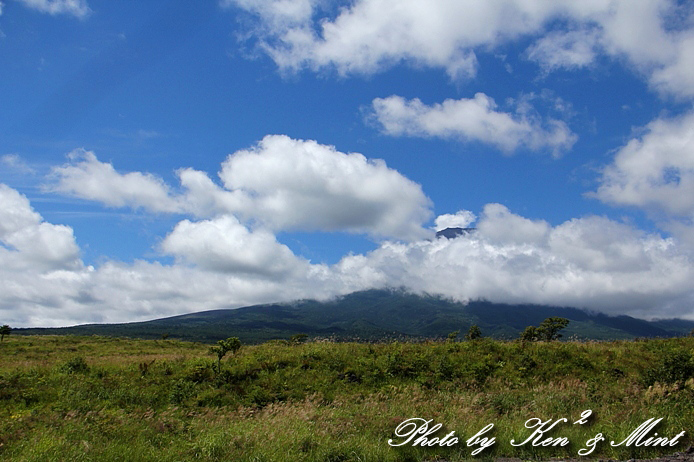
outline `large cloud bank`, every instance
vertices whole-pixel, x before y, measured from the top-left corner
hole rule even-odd
[[[53,169],[52,189],[112,206],[183,216],[159,244],[158,252],[174,257],[170,264],[140,260],[130,264],[107,260],[96,268],[83,264],[71,227],[45,222],[22,194],[7,186],[0,186],[0,317],[13,325],[63,325],[81,322],[108,322],[141,320],[199,310],[305,298],[326,298],[368,288],[406,287],[413,291],[439,294],[463,301],[483,298],[498,302],[567,305],[648,318],[680,316],[692,318],[694,263],[685,241],[644,233],[634,227],[599,216],[578,218],[553,226],[544,221],[527,219],[498,204],[489,204],[476,214],[464,210],[436,217],[435,227],[476,225],[478,231],[455,239],[435,238],[429,224],[431,206],[418,185],[382,163],[357,154],[346,154],[315,142],[272,135],[251,148],[231,154],[220,166],[220,186],[203,172],[180,169],[181,188],[168,185],[160,178],[143,172],[121,172],[85,150],[72,153],[67,164]],[[380,238],[378,248],[365,254],[349,254],[333,265],[310,262],[279,241],[274,233],[295,228],[360,232]],[[644,146],[656,130],[652,127],[638,146]],[[687,206],[674,212],[689,214]]]

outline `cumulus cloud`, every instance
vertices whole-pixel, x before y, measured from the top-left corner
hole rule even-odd
[[[70,163],[53,169],[51,190],[103,203],[109,206],[141,208],[155,212],[186,213],[199,217],[211,217],[222,214],[233,214],[248,222],[259,223],[272,230],[341,231],[366,234],[381,238],[416,239],[430,234],[423,226],[431,217],[431,204],[419,185],[387,166],[384,161],[369,159],[358,153],[341,153],[331,146],[322,145],[314,141],[295,140],[283,135],[266,136],[253,148],[232,153],[223,163],[220,175],[224,188],[213,182],[205,173],[188,168],[177,171],[185,192],[175,194],[159,177],[138,172],[118,173],[111,164],[99,161],[91,151],[77,150],[70,154]]]
[[[545,241],[550,230],[550,225],[543,220],[538,220],[534,221],[512,213],[504,206],[500,204],[489,204],[484,208],[483,219],[479,221],[478,228],[480,233],[485,236],[488,241],[498,244],[506,244],[510,243],[519,244],[527,244],[540,245]]]
[[[116,171],[112,164],[99,161],[93,152],[82,149],[77,149],[68,154],[69,163],[63,166],[53,168],[50,176],[55,181],[47,188],[51,190],[85,199],[98,201],[112,207],[122,207],[127,206],[161,212],[175,212],[180,210],[167,185],[159,178],[153,175],[134,172],[123,174]]]
[[[254,32],[260,48],[270,56],[283,71],[294,71],[306,68],[316,70],[331,68],[342,74],[370,74],[401,62],[444,69],[453,79],[474,77],[478,65],[476,54],[525,37],[538,37],[527,53],[547,70],[587,66],[600,54],[626,60],[647,77],[652,85],[663,92],[688,97],[694,96],[693,60],[694,48],[691,14],[687,7],[670,0],[645,0],[635,8],[631,0],[598,0],[589,2],[532,0],[494,0],[473,3],[451,0],[423,3],[416,0],[402,0],[396,5],[384,0],[359,0],[345,4],[336,13],[323,7],[323,2],[304,0],[224,0],[223,6],[235,6],[252,14],[257,20]],[[668,18],[685,16],[676,29],[665,25]]]
[[[362,0],[343,7],[334,18],[320,17],[320,2],[290,1],[225,1],[250,12],[259,18],[258,32],[261,46],[282,69],[293,70],[308,67],[315,70],[330,66],[342,74],[372,73],[403,60],[421,65],[441,67],[453,78],[474,76],[477,64],[473,48],[480,45],[500,42],[508,38],[537,29],[543,20],[543,12],[505,2],[488,2],[472,5],[455,1],[444,1],[424,4],[413,0],[401,1],[397,5],[381,0]],[[291,16],[291,21],[286,20],[290,15],[278,14],[278,8],[260,8],[264,3],[301,6],[301,14]]]
[[[511,152],[521,147],[525,147],[533,150],[548,149],[557,155],[571,147],[575,142],[577,137],[562,120],[550,119],[543,123],[525,104],[517,106],[515,114],[498,111],[495,101],[483,93],[477,93],[474,98],[454,100],[449,99],[440,104],[426,105],[418,99],[407,100],[399,96],[391,96],[387,98],[376,98],[372,103],[374,117],[382,127],[383,132],[390,135],[431,136],[448,138],[454,137],[491,144],[506,152]]]
[[[640,135],[632,139],[617,152],[612,163],[605,167],[602,172],[598,189],[588,195],[612,205],[636,207],[642,209],[664,229],[669,231],[694,248],[694,111],[674,118],[659,118],[650,123],[642,130]]]
[[[300,268],[306,269],[308,263],[296,257],[288,247],[277,242],[273,234],[264,230],[251,232],[232,216],[224,216],[195,223],[185,219],[178,223],[170,234],[163,240],[161,247],[164,252],[174,255],[184,261],[192,263],[203,269],[220,272],[237,273],[271,277],[285,277]]]
[[[195,223],[185,220],[179,223],[162,242],[163,250],[177,257],[177,262],[171,265],[142,261],[126,264],[107,260],[97,268],[83,265],[71,227],[48,223],[32,208],[27,198],[8,186],[0,183],[0,319],[15,326],[52,326],[91,322],[110,322],[142,320],[188,312],[192,309],[212,309],[275,301],[285,297],[300,298],[306,295],[325,298],[328,291],[321,284],[324,268],[294,256],[287,247],[277,242],[272,234],[265,231],[249,231],[229,217]]]
[[[369,254],[346,257],[338,266],[341,271],[364,275],[371,280],[385,284],[399,284],[416,291],[442,294],[458,300],[485,299],[505,303],[532,303],[582,307],[612,314],[628,314],[647,318],[681,316],[692,317],[691,303],[693,294],[689,282],[694,270],[691,259],[682,254],[673,240],[645,234],[628,226],[600,217],[575,219],[553,227],[542,221],[535,221],[513,214],[498,203],[486,206],[478,225],[478,232],[454,239],[440,239],[407,243],[385,243]]]
[[[478,220],[478,232],[453,239],[424,239],[411,242],[384,241],[372,253],[347,255],[334,265],[313,264],[295,255],[265,229],[250,230],[228,215],[195,222],[183,220],[163,239],[160,250],[177,258],[170,264],[138,260],[130,264],[106,260],[96,268],[83,265],[70,228],[44,222],[20,193],[4,185],[0,189],[0,318],[14,326],[67,325],[86,322],[119,322],[144,320],[201,310],[225,308],[308,298],[324,299],[368,288],[405,287],[412,291],[439,294],[462,301],[480,299],[510,303],[532,303],[582,307],[613,314],[628,314],[646,318],[682,316],[692,318],[694,262],[675,240],[641,232],[636,228],[601,217],[576,218],[556,226],[517,215],[500,204],[487,204]],[[440,216],[440,222],[472,219],[469,211]]]
[[[27,198],[8,186],[0,184],[0,247],[0,259],[5,269],[15,271],[30,268],[38,268],[42,270],[74,269],[81,266],[79,255],[79,249],[74,239],[73,231],[70,227],[43,222],[39,214],[32,209]]]
[[[593,195],[609,204],[634,206],[646,209],[656,216],[694,219],[694,111],[675,118],[659,118],[647,125],[641,135],[632,139],[615,154],[614,161],[603,169],[599,187]]]
[[[682,97],[686,97],[691,98],[694,94],[694,30],[687,30],[678,33],[671,46],[674,50],[671,57],[662,65],[656,66],[651,75],[650,82],[657,89],[664,93]]]
[[[87,0],[18,0],[28,7],[43,13],[47,13],[51,15],[64,14],[72,15],[78,18],[85,18],[91,11],[86,1]]]
[[[430,201],[421,190],[421,186],[406,178],[380,160],[371,160],[358,153],[341,153],[331,146],[322,145],[314,141],[295,140],[285,136],[267,136],[254,148],[233,153],[223,164],[220,176],[227,190],[243,192],[247,203],[239,212],[242,216],[259,221],[275,230],[294,229],[361,232],[379,236],[411,239],[428,235],[421,225],[430,219]]]
[[[435,220],[435,228],[437,231],[449,228],[466,228],[476,221],[477,218],[474,213],[467,210],[462,210],[452,214],[447,214],[439,215]]]

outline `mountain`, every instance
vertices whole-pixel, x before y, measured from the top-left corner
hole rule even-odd
[[[476,231],[476,228],[449,227],[442,230],[436,231],[436,238],[443,237],[449,239],[454,239],[461,236],[466,236]]]
[[[399,290],[368,290],[350,294],[327,302],[307,300],[290,303],[257,305],[243,308],[206,311],[142,322],[118,324],[93,324],[59,328],[24,328],[12,329],[15,334],[64,334],[118,336],[156,339],[166,335],[174,338],[211,343],[232,336],[238,337],[245,343],[258,343],[273,339],[286,338],[298,333],[304,333],[312,337],[334,337],[338,339],[372,340],[402,338],[440,338],[455,330],[465,333],[472,324],[478,324],[484,336],[509,339],[516,338],[526,326],[537,325],[548,317],[557,316],[569,319],[571,324],[563,331],[564,338],[575,337],[585,339],[627,339],[639,337],[669,337],[686,335],[694,329],[694,322],[676,319],[649,322],[627,316],[609,316],[572,308],[531,305],[510,305],[479,301],[464,304],[436,296],[418,295]]]

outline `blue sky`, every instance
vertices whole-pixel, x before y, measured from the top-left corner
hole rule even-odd
[[[373,287],[398,287],[465,300],[564,305],[642,317],[694,317],[694,260],[694,10],[690,3],[662,0],[432,2],[367,0],[259,0],[110,2],[93,0],[3,0],[0,7],[0,293],[0,321],[21,327],[143,320],[195,311],[305,298],[326,298]],[[450,240],[433,238],[435,230],[447,226],[477,226],[474,236]]]

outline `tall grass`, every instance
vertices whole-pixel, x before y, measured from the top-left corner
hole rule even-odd
[[[465,460],[473,458],[465,440],[491,422],[497,443],[476,457],[487,458],[509,456],[524,458],[576,457],[585,442],[600,432],[609,440],[621,441],[649,417],[664,418],[656,430],[659,435],[673,436],[683,430],[687,432],[673,448],[613,447],[604,441],[589,458],[643,458],[684,450],[693,441],[688,433],[694,430],[694,338],[602,343],[527,343],[491,341],[368,344],[317,342],[290,344],[276,342],[244,347],[236,354],[223,360],[220,372],[206,345],[166,340],[151,341],[94,337],[14,337],[7,338],[0,346],[0,459],[21,461],[108,460],[169,461],[207,460],[232,461],[382,461]],[[455,431],[461,442],[449,448],[391,447],[388,443],[401,421],[417,416],[445,426],[436,436]],[[531,433],[523,424],[533,416],[545,420],[566,417],[570,422],[559,426],[548,436],[569,438],[571,444],[564,447],[511,446],[510,440],[524,440]],[[571,425],[588,408],[594,412],[586,425]]]

